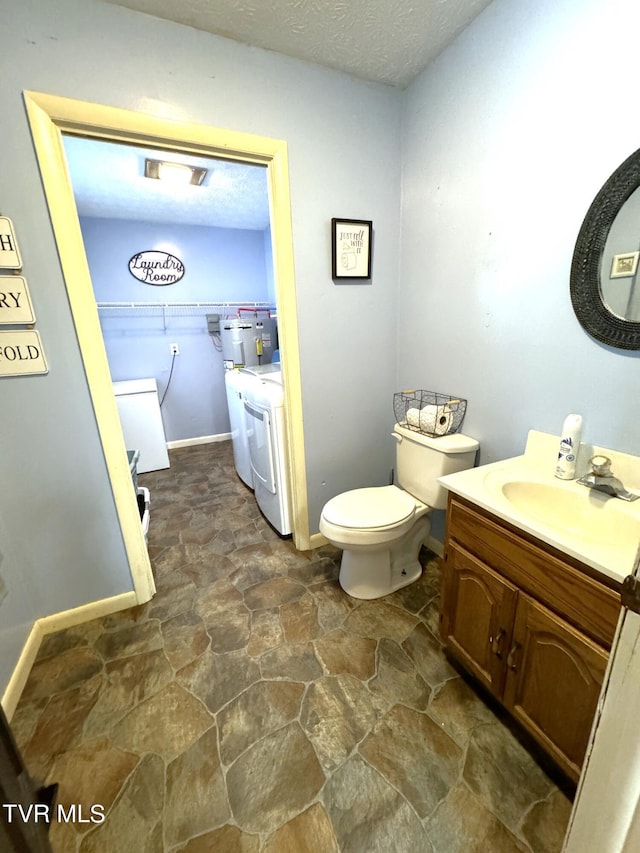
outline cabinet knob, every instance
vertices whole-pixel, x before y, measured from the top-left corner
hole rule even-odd
[[[503,657],[502,656],[502,650],[501,645],[506,632],[501,627],[495,637],[490,637],[491,652],[499,658]]]
[[[509,653],[507,659],[507,665],[509,669],[515,672],[518,668],[520,662],[519,659],[519,652],[521,648],[520,644],[515,641]]]

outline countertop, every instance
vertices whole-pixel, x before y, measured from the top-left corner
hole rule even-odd
[[[598,572],[620,583],[633,571],[638,558],[640,541],[640,500],[629,503],[602,494],[579,484],[574,480],[567,481],[555,478],[555,466],[559,437],[531,430],[524,455],[492,463],[439,478],[439,482],[449,490],[557,549],[577,559]],[[553,509],[555,503],[524,509],[516,505],[504,494],[514,482],[522,492],[531,484],[531,491],[551,489],[549,493],[561,508],[565,499],[572,512]],[[614,460],[613,472],[624,471],[627,476],[626,487],[634,491],[631,471],[640,476],[640,458],[600,448],[588,447],[587,454],[603,453]],[[580,474],[587,470],[584,453]]]

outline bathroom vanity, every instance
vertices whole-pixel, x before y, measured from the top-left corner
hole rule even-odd
[[[554,482],[552,436],[531,432],[525,456],[442,478],[449,491],[440,616],[441,636],[451,654],[497,699],[575,782],[579,776],[621,607],[620,592],[623,577],[631,572],[640,534],[640,507],[622,508],[620,500],[590,495],[589,490],[574,483]]]
[[[578,779],[620,609],[619,585],[589,577],[584,566],[458,497],[451,496],[449,500],[440,621],[442,638],[452,653],[518,720],[573,780]]]

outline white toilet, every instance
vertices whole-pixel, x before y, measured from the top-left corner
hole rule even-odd
[[[389,594],[417,580],[422,571],[418,556],[421,546],[426,543],[430,530],[429,510],[446,508],[447,490],[437,482],[439,477],[473,467],[479,443],[474,439],[457,433],[435,438],[396,424],[392,434],[396,441],[396,485],[357,489],[340,494],[327,502],[321,514],[320,531],[330,543],[343,551],[339,580],[342,587],[352,598],[375,599]]]

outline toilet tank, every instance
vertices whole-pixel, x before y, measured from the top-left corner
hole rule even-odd
[[[447,490],[437,482],[439,477],[473,467],[479,444],[477,440],[458,433],[434,438],[396,424],[393,433],[396,443],[396,484],[416,498],[434,509],[445,509],[447,504]]]

